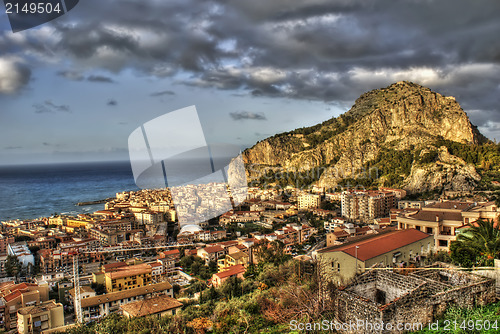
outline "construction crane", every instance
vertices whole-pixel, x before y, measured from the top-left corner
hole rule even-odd
[[[195,244],[176,244],[172,245],[161,246],[143,247],[131,248],[113,247],[105,248],[98,250],[79,250],[72,253],[73,257],[73,283],[75,291],[74,304],[77,325],[83,322],[83,314],[81,304],[81,296],[79,274],[79,261],[78,257],[80,253],[111,253],[123,251],[149,250],[154,249],[160,249],[183,246],[189,246]]]

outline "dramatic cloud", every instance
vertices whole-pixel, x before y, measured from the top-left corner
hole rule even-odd
[[[167,95],[171,96],[175,95],[175,92],[168,90],[164,90],[166,91],[153,92],[155,93],[150,94],[150,96],[155,97],[163,96]]]
[[[17,92],[26,85],[27,85],[30,79],[31,75],[31,70],[25,65],[23,61],[16,57],[0,57],[0,94],[12,94]]]
[[[35,109],[35,113],[48,113],[61,112],[65,112],[67,113],[72,111],[68,105],[58,105],[54,104],[51,100],[47,100],[42,103],[38,103],[33,105],[34,109]]]
[[[145,1],[87,0],[63,20],[57,20],[40,28],[27,31],[21,35],[0,34],[0,49],[7,53],[48,63],[63,62],[83,72],[64,72],[59,75],[75,81],[112,82],[105,76],[86,76],[81,73],[119,73],[125,71],[141,76],[172,77],[180,84],[205,88],[229,90],[255,98],[266,97],[321,101],[344,106],[352,104],[355,98],[366,91],[386,86],[398,80],[410,80],[446,94],[455,96],[467,111],[478,110],[470,113],[473,122],[485,127],[500,121],[499,98],[500,32],[500,2],[487,0],[468,1],[464,0],[421,1],[311,0],[263,0],[247,1],[225,0]],[[0,64],[0,93],[17,91],[29,81],[29,73],[7,67],[19,75],[4,75],[6,66]],[[154,96],[172,95],[167,91],[150,94]]]
[[[256,113],[244,111],[239,111],[237,112],[230,112],[230,117],[234,120],[266,120],[266,117],[264,113]]]

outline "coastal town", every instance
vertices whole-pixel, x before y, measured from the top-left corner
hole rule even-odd
[[[342,288],[333,298],[338,307],[335,311],[338,321],[344,322],[354,319],[356,312],[383,308],[369,317],[386,321],[430,321],[449,304],[466,306],[485,305],[494,301],[498,295],[498,283],[491,274],[490,278],[454,270],[441,261],[438,265],[441,271],[426,269],[438,259],[437,254],[449,254],[451,242],[468,231],[475,222],[483,220],[498,222],[499,211],[495,202],[451,199],[447,195],[435,200],[408,200],[406,190],[387,188],[364,190],[348,190],[333,193],[315,185],[306,191],[292,187],[263,189],[256,187],[248,188],[248,196],[241,204],[215,218],[182,228],[169,189],[144,190],[117,193],[115,198],[107,200],[102,211],[74,216],[56,214],[38,219],[2,221],[0,240],[0,326],[5,332],[46,333],[100,321],[111,314],[119,314],[129,318],[156,315],[160,316],[182,314],[185,304],[203,298],[200,291],[192,288],[201,284],[208,289],[218,289],[237,279],[243,282],[254,269],[267,260],[266,251],[279,248],[279,255],[302,264],[304,275],[321,265],[326,278]],[[197,208],[183,207],[184,215],[197,214]],[[412,308],[419,311],[405,313],[400,310]],[[431,292],[421,294],[422,285]]]

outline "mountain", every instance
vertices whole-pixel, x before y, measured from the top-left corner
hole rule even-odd
[[[250,178],[254,180],[282,182],[283,174],[275,174],[279,171],[284,172],[288,179],[291,171],[301,171],[304,179],[329,188],[345,183],[345,179],[361,181],[361,184],[373,186],[400,186],[413,193],[446,189],[455,190],[471,190],[477,186],[481,178],[477,172],[473,161],[467,161],[469,157],[461,157],[461,147],[472,147],[489,142],[470,121],[468,117],[454,97],[444,96],[427,88],[411,82],[401,81],[381,89],[375,89],[360,96],[350,110],[342,115],[311,127],[302,128],[265,139],[245,151],[243,155]]]

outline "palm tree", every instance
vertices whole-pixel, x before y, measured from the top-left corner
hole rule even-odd
[[[480,219],[473,223],[469,223],[469,230],[458,235],[457,240],[462,246],[476,249],[481,253],[485,255],[489,258],[496,258],[500,252],[500,224],[496,223],[492,220],[486,220]]]

